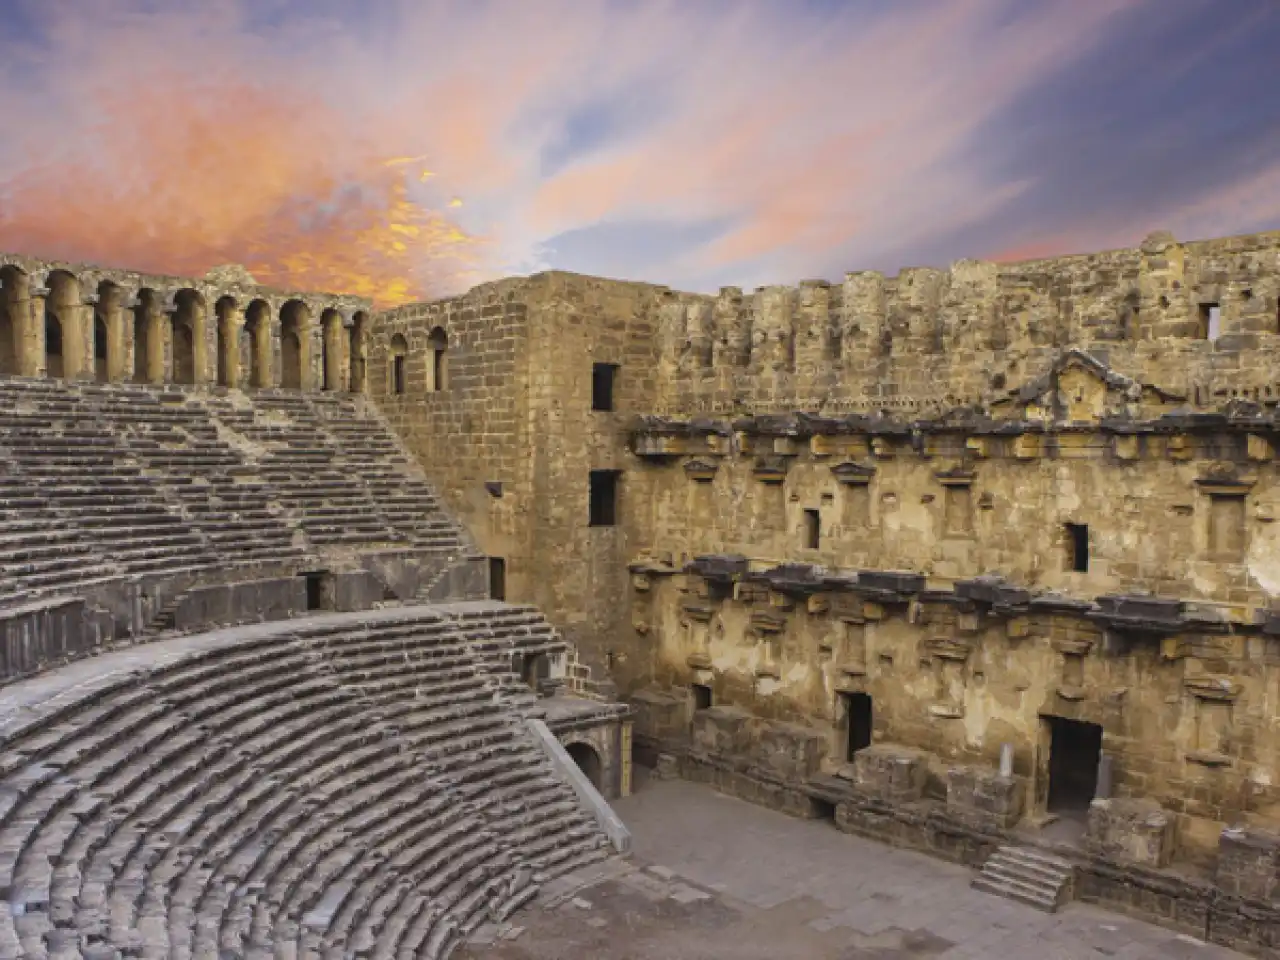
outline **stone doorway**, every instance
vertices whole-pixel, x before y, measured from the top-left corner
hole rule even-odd
[[[864,692],[840,693],[843,704],[846,723],[846,743],[845,760],[852,763],[856,753],[872,744],[873,704],[871,696]]]
[[[601,790],[601,773],[602,765],[599,755],[594,748],[584,743],[577,742],[568,745],[566,749],[569,755],[590,781],[597,790]]]
[[[1048,726],[1049,749],[1047,811],[1054,814],[1080,816],[1087,811],[1096,793],[1098,765],[1101,757],[1103,727],[1094,723],[1052,716],[1042,718]]]

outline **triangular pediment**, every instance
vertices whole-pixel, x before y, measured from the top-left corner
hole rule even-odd
[[[1041,376],[1011,391],[999,406],[1004,407],[1007,415],[1017,419],[1061,423],[1098,423],[1107,418],[1140,416],[1144,409],[1185,399],[1179,395],[1119,373],[1097,358],[1081,350],[1073,348],[1060,353]]]

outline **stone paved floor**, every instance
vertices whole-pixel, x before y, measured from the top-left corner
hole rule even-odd
[[[793,819],[685,782],[650,782],[614,807],[633,831],[634,855],[629,863],[615,863],[602,879],[581,879],[581,889],[561,889],[517,915],[506,928],[487,931],[495,940],[462,950],[461,957],[502,960],[870,960],[993,958],[1004,960],[1081,960],[1085,958],[1223,960],[1242,956],[1133,919],[1082,904],[1070,904],[1054,916],[970,889],[968,869],[837,832],[830,824]]]

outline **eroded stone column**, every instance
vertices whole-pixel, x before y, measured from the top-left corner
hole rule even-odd
[[[23,310],[24,302],[20,300],[16,307],[19,324],[19,331],[17,341],[19,348],[19,369],[24,377],[42,377],[47,375],[45,332],[45,316],[46,302],[49,292],[49,288],[32,285]]]

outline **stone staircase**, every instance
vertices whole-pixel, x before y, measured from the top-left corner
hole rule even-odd
[[[1073,883],[1073,867],[1068,861],[1032,847],[1002,846],[986,860],[981,871],[970,883],[973,888],[1027,904],[1051,914],[1071,899]]]

